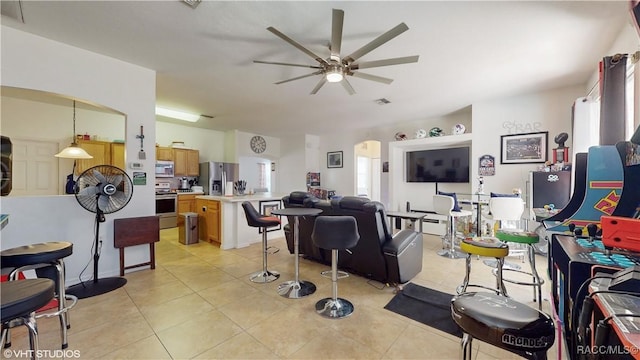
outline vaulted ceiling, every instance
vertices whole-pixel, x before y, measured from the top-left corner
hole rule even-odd
[[[416,121],[454,112],[482,100],[572,85],[584,85],[623,28],[631,24],[627,1],[501,1],[497,2],[475,1],[359,1],[337,2],[313,1],[205,1],[194,8],[176,1],[21,1],[24,22],[2,15],[2,24],[142,66],[157,71],[157,105],[212,116],[202,117],[196,126],[225,130],[233,129],[276,136],[285,133],[326,134],[340,129],[350,131]],[[418,63],[367,69],[366,73],[395,79],[390,85],[352,77],[348,78],[356,93],[350,96],[340,84],[326,84],[314,95],[310,95],[320,75],[276,85],[275,82],[308,74],[315,70],[298,67],[257,64],[252,60],[318,65],[312,58],[267,30],[272,26],[322,57],[329,58],[330,50],[332,12],[333,8],[345,10],[342,53],[349,54],[400,23],[405,22],[410,29],[362,57],[361,62],[419,54]],[[388,99],[390,104],[378,105],[375,99]]]

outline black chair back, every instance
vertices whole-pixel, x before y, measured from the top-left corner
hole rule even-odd
[[[267,227],[276,226],[281,223],[278,218],[262,216],[255,208],[252,203],[248,201],[245,201],[241,204],[244,210],[248,225],[251,227]]]
[[[332,249],[343,250],[355,247],[360,238],[356,220],[353,216],[317,216],[311,237],[314,244],[320,248],[331,250]]]

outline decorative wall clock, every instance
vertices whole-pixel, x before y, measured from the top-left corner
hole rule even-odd
[[[266,140],[261,136],[253,136],[250,141],[250,146],[252,151],[256,153],[263,153],[266,149]]]

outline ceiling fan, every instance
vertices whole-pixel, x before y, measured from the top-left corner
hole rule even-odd
[[[352,76],[385,84],[389,84],[394,80],[357,71],[362,69],[418,62],[418,55],[363,62],[356,63],[358,59],[404,32],[408,30],[408,26],[402,23],[389,30],[347,56],[340,57],[344,15],[344,11],[339,9],[333,9],[332,16],[332,27],[329,59],[324,59],[273,27],[268,27],[267,30],[289,43],[318,62],[318,65],[310,65],[254,60],[254,63],[311,68],[318,70],[312,73],[274,83],[280,84],[316,75],[322,75],[322,77],[310,94],[316,94],[326,82],[340,82],[350,95],[355,95],[355,91],[345,76]]]

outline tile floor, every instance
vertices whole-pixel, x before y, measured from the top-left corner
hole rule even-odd
[[[385,359],[459,359],[460,355],[460,339],[383,309],[394,295],[394,289],[355,275],[339,281],[338,290],[340,296],[349,299],[355,306],[354,315],[338,320],[324,319],[314,312],[314,302],[331,294],[330,280],[319,275],[327,266],[300,259],[300,278],[312,281],[318,288],[314,294],[302,299],[285,299],[276,294],[276,288],[279,283],[293,278],[294,257],[288,253],[284,239],[271,240],[270,244],[280,248],[281,252],[269,256],[270,269],[281,272],[281,279],[269,284],[253,284],[248,279],[248,275],[261,268],[261,249],[259,243],[246,248],[223,251],[207,242],[187,246],[179,244],[177,229],[161,230],[161,240],[157,245],[157,269],[127,273],[127,285],[108,294],[81,300],[71,312],[71,328],[69,332],[69,349],[78,351],[65,353],[71,358],[77,355],[83,359]],[[452,294],[464,276],[464,260],[449,260],[434,254],[442,246],[438,237],[425,235],[424,264],[422,271],[411,282]],[[56,318],[38,320],[40,332],[40,349],[59,350],[59,326]],[[510,359],[519,357],[476,340],[474,344],[476,359]],[[507,283],[507,288],[513,298],[536,307],[531,288]],[[494,280],[488,267],[474,259],[471,279],[490,286]],[[12,331],[13,350],[28,349],[28,338],[23,326]],[[546,275],[546,260],[538,255],[539,272]],[[557,357],[555,344],[549,351],[549,357]],[[543,309],[548,312],[549,302],[544,300]]]

